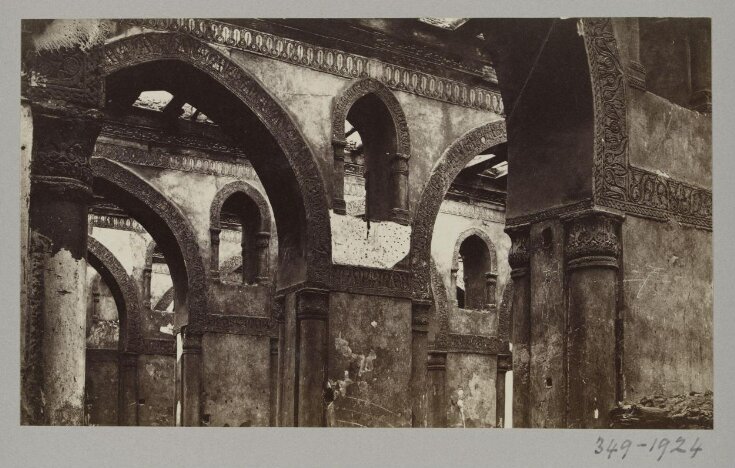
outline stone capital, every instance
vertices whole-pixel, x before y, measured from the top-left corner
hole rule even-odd
[[[619,226],[623,219],[621,215],[612,212],[604,211],[589,210],[572,214],[562,218],[566,228],[565,245],[565,254],[568,267],[591,266],[604,266],[617,267],[617,259],[620,251]]]
[[[329,291],[323,289],[311,288],[296,291],[296,316],[297,320],[316,320],[327,321],[329,312]]]

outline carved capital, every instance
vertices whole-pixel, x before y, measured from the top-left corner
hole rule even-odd
[[[446,353],[438,352],[431,352],[428,354],[427,369],[430,371],[442,371],[446,370]]]
[[[431,305],[431,301],[414,300],[412,303],[412,315],[411,320],[413,332],[424,333],[428,333],[429,313]]]
[[[620,246],[618,234],[618,227],[623,217],[614,213],[589,211],[568,216],[562,219],[566,227],[566,242],[565,246],[566,258],[568,267],[591,266],[605,266],[616,267]]]
[[[315,288],[307,288],[296,292],[296,316],[297,320],[319,320],[324,321],[328,320],[329,306],[329,291]]]
[[[193,333],[185,328],[182,332],[182,344],[183,354],[201,354],[202,346],[202,333]]]
[[[498,372],[506,372],[512,370],[512,355],[506,354],[500,354],[497,358],[497,368]]]
[[[514,276],[525,274],[530,261],[530,227],[526,224],[505,230],[511,238],[512,244],[509,254],[509,263],[513,271],[511,274]]]
[[[90,166],[90,159],[102,124],[98,119],[78,116],[72,117],[46,113],[42,109],[34,108],[33,121],[33,152],[31,170],[34,192],[63,198],[76,197],[86,200],[91,194],[92,172]]]

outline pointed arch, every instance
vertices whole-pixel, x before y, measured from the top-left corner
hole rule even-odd
[[[265,188],[279,226],[280,265],[293,265],[296,259],[290,252],[298,252],[299,258],[298,265],[290,268],[294,275],[303,275],[307,281],[319,284],[327,284],[331,265],[331,233],[327,192],[314,155],[293,120],[280,104],[265,90],[264,86],[229,58],[208,44],[189,35],[176,32],[156,33],[145,32],[122,38],[105,44],[101,69],[108,81],[116,74],[141,67],[157,66],[164,62],[191,67],[180,71],[189,73],[206,83],[206,89],[189,90],[190,93],[200,93],[198,107],[232,134],[239,143],[245,135],[238,124],[255,122],[267,131],[258,141],[267,147],[269,151],[251,153],[249,158]],[[181,79],[174,73],[167,74],[165,69],[158,69],[160,79]],[[228,115],[223,109],[236,109],[236,115]],[[279,280],[295,280],[279,274]],[[298,210],[298,216],[294,216],[294,209]]]
[[[492,147],[507,141],[505,121],[497,120],[471,130],[450,145],[444,152],[435,166],[422,194],[415,214],[411,238],[411,266],[414,274],[413,283],[413,296],[419,299],[431,299],[430,276],[431,242],[436,218],[443,200],[452,182],[469,161],[478,154]]]
[[[472,236],[476,236],[484,242],[488,250],[490,256],[491,266],[491,271],[497,274],[497,254],[495,246],[490,237],[486,232],[478,228],[474,227],[462,232],[458,237],[454,248],[451,268],[455,270],[458,266],[458,262],[460,254],[460,249],[463,242],[468,238]]]
[[[203,324],[206,312],[207,296],[206,273],[194,230],[182,212],[150,184],[120,164],[101,158],[92,158],[91,165],[93,176],[93,190],[109,199],[132,215],[153,237],[163,253],[170,270],[175,290],[176,315],[175,320],[177,329],[183,325],[196,326]]]
[[[125,352],[140,352],[143,343],[140,325],[142,318],[140,297],[135,282],[127,273],[122,265],[112,252],[92,236],[88,236],[87,245],[88,263],[97,271],[112,293],[118,312],[120,327],[119,350]]]
[[[345,142],[345,122],[350,109],[359,99],[369,94],[373,94],[381,100],[390,113],[394,124],[397,141],[397,151],[409,159],[411,152],[411,146],[407,120],[399,102],[391,90],[380,81],[370,78],[365,78],[354,83],[341,94],[335,98],[332,111],[332,138],[334,142]]]

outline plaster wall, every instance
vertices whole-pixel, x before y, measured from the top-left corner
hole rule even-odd
[[[448,427],[468,428],[485,427],[495,427],[496,421],[496,394],[497,360],[495,356],[475,354],[448,353],[447,358],[446,385],[449,402],[447,406],[447,421]]]
[[[335,399],[327,409],[328,425],[342,427],[409,427],[411,423],[411,408],[409,394],[411,343],[411,300],[334,292],[330,296],[328,354],[329,352],[328,377],[330,385],[335,390]]]
[[[628,217],[623,225],[624,263],[624,355],[625,399],[636,402],[640,397],[656,394],[667,395],[714,390],[713,373],[713,307],[712,234],[707,231],[633,217]]]
[[[202,396],[204,420],[211,426],[249,427],[254,426],[269,426],[271,397],[270,380],[269,337],[208,333],[202,338]]]
[[[138,359],[138,391],[139,425],[144,426],[174,426],[174,392],[175,368],[176,360],[175,356],[153,355],[141,355]]]

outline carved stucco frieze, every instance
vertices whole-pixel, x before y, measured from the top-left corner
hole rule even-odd
[[[372,78],[391,89],[408,93],[465,107],[491,111],[497,114],[503,114],[503,104],[500,94],[497,90],[440,77],[415,69],[408,68],[340,50],[317,46],[304,42],[282,37],[248,28],[207,19],[183,19],[144,19],[124,20],[128,24],[149,30],[178,32],[216,44],[350,79]]]

